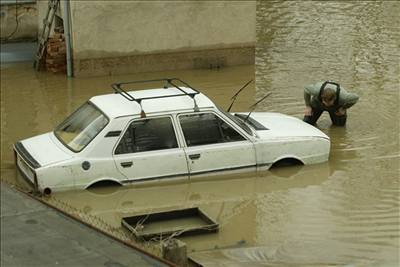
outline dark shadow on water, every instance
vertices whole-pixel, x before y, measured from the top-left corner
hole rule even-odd
[[[93,194],[104,195],[111,194],[121,189],[122,186],[115,182],[111,181],[101,181],[103,182],[98,182],[92,185],[87,189],[86,190]]]
[[[282,162],[275,165],[269,170],[273,175],[282,178],[292,178],[302,170],[304,165],[300,164],[298,161],[294,160],[290,160],[288,161],[282,161]]]

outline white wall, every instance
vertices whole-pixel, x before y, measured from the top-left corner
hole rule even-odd
[[[71,1],[72,24],[74,55],[75,59],[106,57],[122,55],[174,51],[184,51],[202,49],[231,47],[255,44],[255,24],[256,2],[252,1],[107,1]]]
[[[72,43],[74,76],[83,76],[130,73],[182,69],[229,66],[247,64],[254,64],[254,53],[256,37],[256,0],[228,1],[209,0],[153,1],[114,0],[102,1],[78,1],[70,0],[71,10]],[[38,9],[39,31],[41,30],[43,18],[47,10],[47,1],[37,1]],[[62,17],[63,0],[58,13]]]

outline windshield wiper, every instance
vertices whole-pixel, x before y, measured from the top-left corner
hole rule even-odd
[[[251,80],[249,81],[241,88],[235,93],[236,94],[232,96],[231,99],[232,101],[228,109],[227,108],[227,112],[231,112],[230,111],[237,97],[244,88],[245,88],[254,80]]]
[[[254,110],[257,105],[258,104],[264,100],[270,95],[273,93],[271,92],[270,92],[261,99],[251,106],[250,107],[251,110],[244,120],[245,121],[247,121],[250,115]]]

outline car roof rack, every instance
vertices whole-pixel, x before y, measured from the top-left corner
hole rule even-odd
[[[147,100],[152,99],[172,97],[181,96],[188,96],[193,99],[194,103],[194,111],[199,111],[199,109],[195,99],[195,96],[201,92],[191,86],[187,83],[178,78],[161,78],[163,79],[140,80],[127,82],[115,83],[111,85],[115,92],[123,96],[126,100],[136,102],[140,105],[141,111],[141,116],[143,119],[146,115],[141,104],[142,100]],[[124,86],[132,84],[146,83],[150,83],[153,82],[165,82],[164,87],[165,89],[169,88],[169,85],[179,90],[182,93],[174,94],[175,95],[158,96],[138,98],[134,97],[126,91],[123,87]],[[193,90],[193,93],[188,93],[175,83],[180,82],[185,86]]]

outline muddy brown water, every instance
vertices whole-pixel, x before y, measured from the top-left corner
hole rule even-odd
[[[257,82],[245,90],[233,107],[233,111],[242,111],[269,92],[273,93],[255,110],[279,112],[301,118],[304,110],[302,87],[315,81],[329,79],[339,81],[345,88],[360,95],[360,102],[350,109],[346,128],[332,127],[328,116],[324,113],[317,126],[331,137],[332,144],[329,162],[315,165],[282,168],[260,173],[247,173],[206,178],[194,181],[138,186],[55,193],[52,197],[84,213],[99,217],[112,227],[120,228],[120,218],[150,212],[193,207],[199,207],[220,224],[220,233],[183,238],[192,257],[208,266],[283,266],[292,265],[399,266],[400,208],[399,174],[400,170],[399,117],[400,88],[399,23],[400,5],[395,2],[276,2],[262,1],[257,3],[257,33],[256,66],[243,66],[213,70],[197,70],[72,79],[59,75],[33,72],[30,63],[1,66],[1,180],[15,182],[15,172],[13,165],[12,145],[18,140],[49,131],[78,106],[94,95],[112,92],[110,86],[112,82],[165,77],[179,77],[203,91],[223,107],[229,107],[231,95],[256,74]]]

